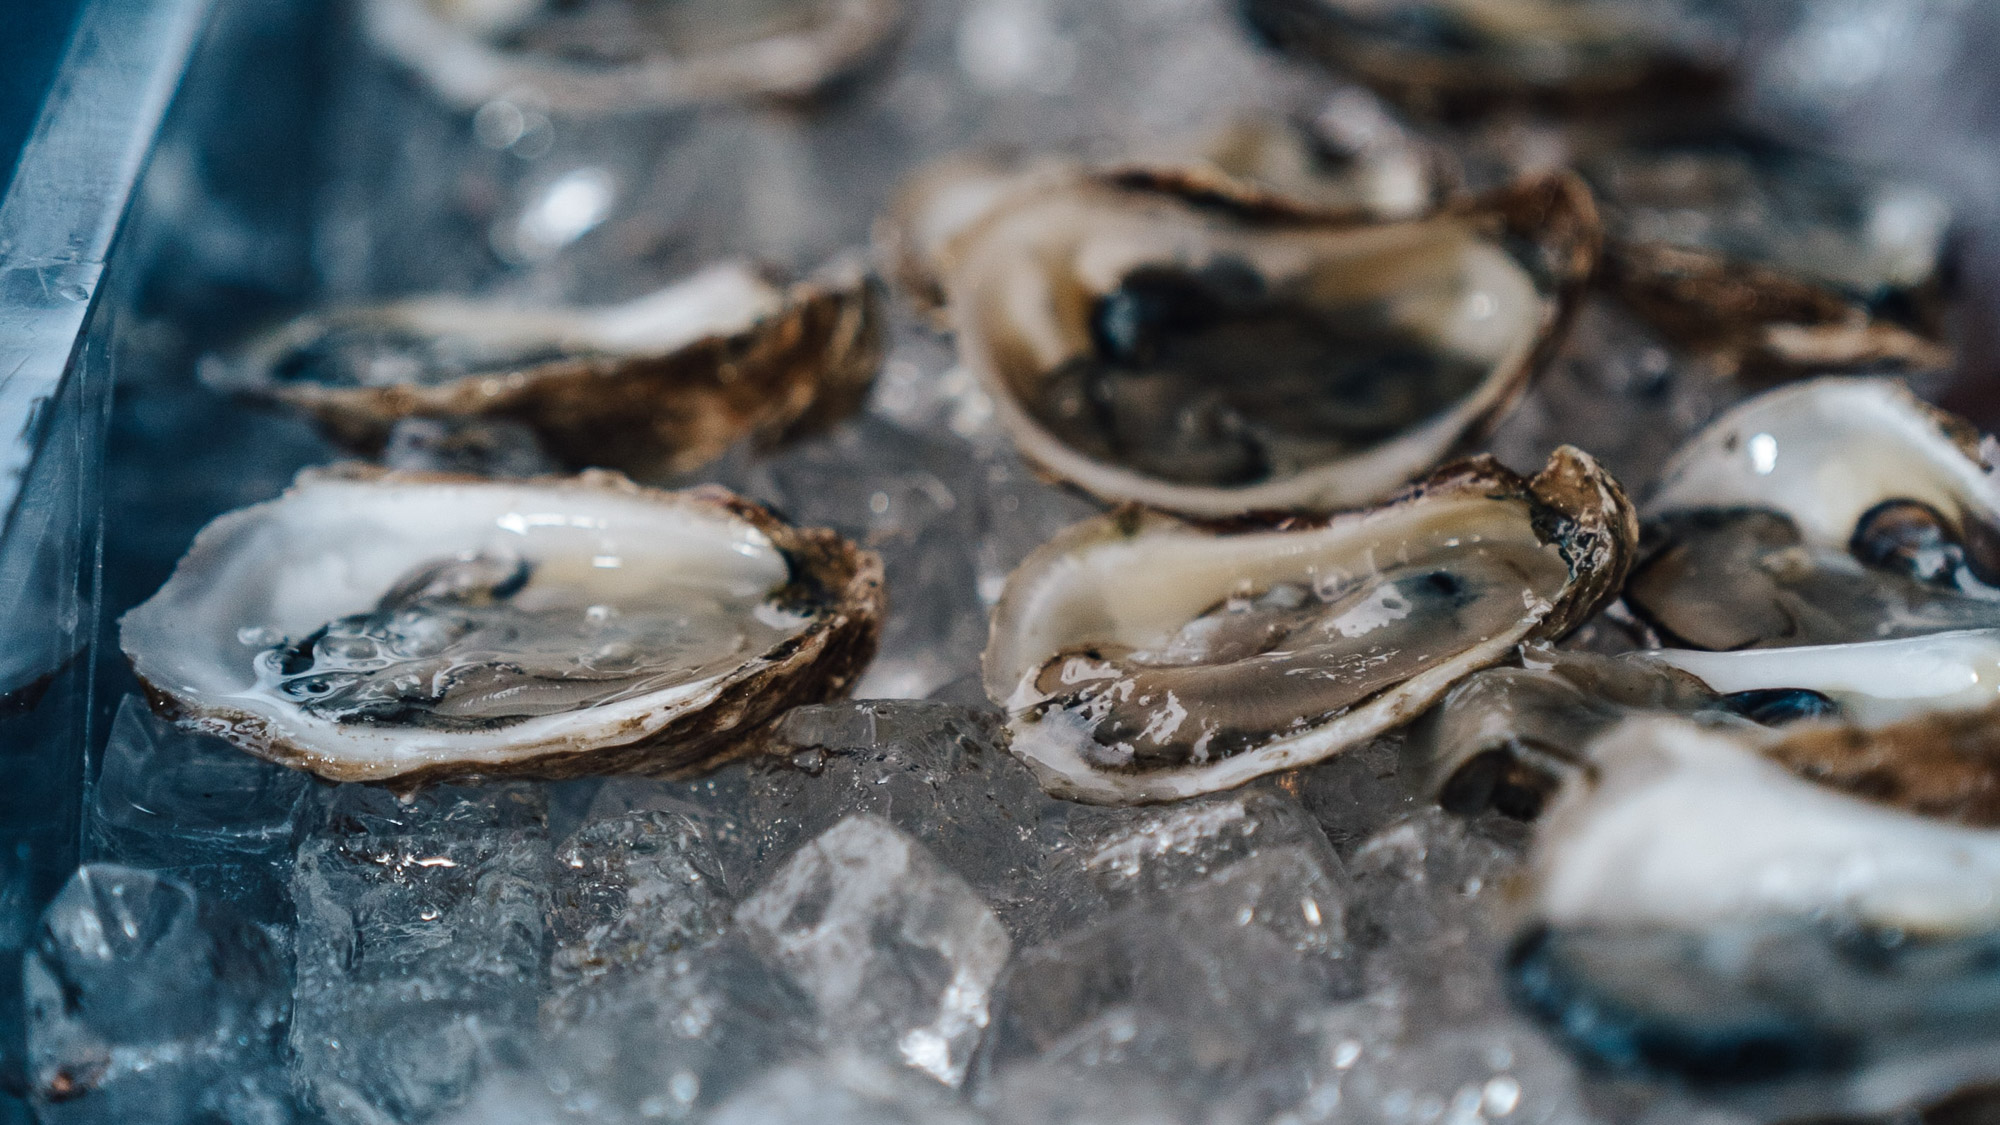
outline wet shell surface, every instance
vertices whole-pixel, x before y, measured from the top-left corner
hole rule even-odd
[[[757,729],[790,707],[841,695],[873,654],[883,606],[880,560],[828,531],[796,529],[720,488],[668,493],[639,487],[612,473],[506,482],[348,467],[304,474],[281,498],[221,516],[202,531],[168,583],[121,621],[121,645],[157,707],[188,726],[220,735],[253,754],[339,781],[418,782],[469,774],[561,777],[608,772],[685,773],[755,749]]]
[[[899,35],[908,15],[905,0],[585,0],[579,4],[545,0],[367,0],[362,6],[364,25],[376,45],[421,76],[446,100],[469,110],[506,96],[575,115],[669,108],[745,98],[804,99],[862,70],[887,50]]]
[[[934,227],[957,232],[929,243],[962,362],[981,380],[1017,447],[1046,473],[1109,502],[1131,502],[1198,517],[1224,517],[1255,510],[1329,510],[1375,502],[1433,468],[1512,405],[1555,348],[1596,256],[1598,233],[1589,194],[1572,176],[1542,177],[1420,218],[1392,222],[1307,209],[1208,173],[1050,173],[1036,181],[957,201],[972,220]]]
[[[549,453],[570,467],[607,467],[650,479],[699,468],[745,437],[766,442],[837,419],[857,408],[871,384],[883,354],[882,299],[877,282],[841,269],[784,289],[742,264],[726,263],[624,304],[593,308],[523,307],[496,300],[432,297],[303,316],[204,363],[203,378],[215,388],[267,398],[310,412],[339,440],[363,452],[379,452],[398,420],[422,417],[519,423],[532,430]]]
[[[1804,780],[1766,758],[1753,736],[1668,718],[1645,718],[1612,727],[1591,749],[1594,780],[1567,790],[1536,831],[1523,930],[1508,959],[1514,997],[1582,1055],[1613,1071],[1675,1075],[1784,1120],[1826,1112],[1885,1114],[1997,1077],[1995,1019],[2000,1003],[2000,832],[1915,812]]]
[[[1990,446],[1969,425],[1925,404],[1892,380],[1826,378],[1779,389],[1740,405],[1699,434],[1671,460],[1653,497],[1645,504],[1646,541],[1625,595],[1627,603],[1675,645],[1715,650],[1829,644],[2000,626],[2000,492],[1996,492]]]
[[[1127,804],[1180,799],[1324,759],[1417,717],[1461,677],[1505,658],[1522,640],[1563,635],[1613,595],[1627,567],[1634,534],[1632,511],[1617,486],[1588,456],[1565,446],[1533,480],[1522,479],[1486,457],[1451,466],[1381,507],[1319,519],[1212,526],[1130,509],[1076,525],[1033,554],[1011,575],[995,611],[984,666],[986,690],[1008,710],[1014,749],[1053,794],[1096,803]]]
[[[1944,265],[1952,212],[1942,197],[1926,189],[1749,133],[1690,140],[1635,141],[1582,160],[1582,169],[1603,207],[1608,236],[1604,281],[1628,305],[1682,345],[1709,356],[1721,370],[1771,377],[1846,369],[1935,370],[1951,366],[1952,353],[1944,338]]]
[[[1705,103],[1725,87],[1725,58],[1712,34],[1675,4],[1644,4],[1621,0],[1419,0],[1413,3],[1384,3],[1373,0],[1237,0],[1242,16],[1255,31],[1280,48],[1315,60],[1419,112],[1456,117],[1527,105],[1589,115],[1624,106]]]
[[[2000,743],[1979,743],[1980,717],[2000,703],[2000,629],[1954,631],[1881,641],[1723,652],[1663,648],[1610,657],[1525,645],[1520,666],[1489,669],[1464,679],[1414,728],[1405,748],[1409,777],[1447,809],[1469,815],[1490,808],[1521,819],[1535,818],[1553,795],[1593,772],[1587,750],[1604,731],[1637,714],[1662,713],[1735,730],[1786,729],[1783,740],[1759,742],[1766,755],[1798,772],[1876,797],[1910,793],[1928,808],[1958,802],[1990,802],[2000,796]]]

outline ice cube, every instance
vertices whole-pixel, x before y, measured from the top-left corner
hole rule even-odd
[[[288,890],[290,855],[311,781],[306,774],[254,758],[216,737],[185,731],[152,715],[142,699],[129,695],[122,701],[110,734],[90,804],[87,851],[93,858],[167,872],[206,894],[228,902],[258,922],[278,922],[290,917]]]
[[[551,919],[551,984],[558,996],[616,973],[641,971],[717,937],[731,908],[724,891],[720,865],[698,820],[686,814],[650,809],[589,820],[557,849]]]
[[[240,1125],[267,1125],[291,1120],[289,1089],[281,1059],[287,1003],[286,976],[278,952],[263,930],[224,905],[203,898],[187,885],[142,870],[94,863],[81,868],[45,911],[24,968],[30,1068],[37,1111],[44,1122],[214,1121]]]
[[[745,938],[813,997],[831,1040],[929,1075],[947,1086],[959,1086],[987,1025],[992,987],[1007,960],[1012,944],[997,917],[968,885],[911,838],[880,817],[862,814],[848,817],[800,849],[734,916]]]
[[[1348,993],[1350,951],[1342,920],[1351,891],[1330,849],[1322,840],[1274,845],[1172,894],[1144,896],[1098,924],[1021,955],[1005,982],[993,1059],[1000,1067],[1033,1060],[1109,1073],[1116,1082],[1138,1073],[1165,1085],[1176,1097],[1252,1115],[1297,1100],[1301,1085],[1315,1072],[1303,1030],[1328,1005]]]
[[[298,1081],[335,1122],[421,1121],[461,1101],[490,1064],[495,1043],[533,1030],[544,975],[545,923],[552,861],[541,794],[531,786],[511,785],[479,790],[435,789],[408,803],[366,787],[343,787],[331,801],[326,822],[300,849],[292,883],[298,914],[296,1003],[291,1042]]]
[[[1325,836],[1310,813],[1291,797],[1275,791],[1249,790],[1203,797],[1166,806],[1100,814],[1079,820],[1069,854],[1111,905],[1124,906],[1143,896],[1160,894],[1201,883],[1235,863],[1263,851],[1294,843],[1323,849]]]
[[[990,710],[929,702],[868,700],[794,709],[777,728],[778,745],[793,752],[788,763],[748,773],[741,808],[737,866],[761,878],[807,840],[857,812],[876,815],[922,841],[931,854],[966,881],[993,908],[1018,943],[1038,941],[1102,913],[1102,899],[1087,875],[1064,855],[1075,827],[1113,814],[1045,796],[1027,768],[1005,751],[997,714]]]
[[[509,1070],[490,1075],[450,1121],[464,1125],[493,1125],[516,1121],[536,1125],[639,1125],[643,1122],[687,1120],[707,1110],[767,1068],[812,1052],[816,1029],[811,1001],[737,940],[727,939],[605,976],[552,1000],[544,1009],[544,1033]]]
[[[830,1059],[800,1062],[774,1069],[721,1106],[708,1120],[708,1125],[978,1125],[981,1116],[965,1106],[953,1103],[936,1085],[912,1076],[906,1069],[887,1066],[869,1057],[842,1053]]]

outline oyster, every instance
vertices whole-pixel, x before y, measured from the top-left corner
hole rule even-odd
[[[1249,200],[1262,194],[1334,213],[1372,214],[1384,218],[1409,218],[1435,207],[1454,178],[1446,152],[1423,141],[1363,92],[1350,90],[1329,100],[1316,115],[1291,117],[1265,113],[1236,114],[1196,132],[1141,142],[1122,160],[1103,166],[1095,175],[1153,175]],[[957,261],[956,240],[1005,203],[1064,188],[1065,183],[1094,174],[1084,163],[1060,157],[1009,152],[959,154],[931,163],[907,179],[874,234],[901,288],[944,329],[944,280]]]
[[[1587,455],[1564,446],[1533,480],[1523,480],[1487,457],[1452,465],[1380,508],[1319,518],[1210,527],[1132,508],[1076,525],[1031,555],[1009,578],[994,614],[984,665],[986,691],[1009,712],[1014,749],[1053,794],[1097,803],[1126,804],[1178,799],[1319,761],[1415,718],[1462,676],[1502,659],[1522,640],[1562,635],[1612,597],[1627,566],[1634,532],[1632,513],[1619,488]]]
[[[1511,405],[1552,352],[1596,256],[1597,229],[1587,189],[1567,175],[1538,178],[1419,219],[1384,222],[1305,209],[1208,173],[1060,173],[1050,170],[1028,185],[1005,187],[940,247],[942,290],[961,358],[993,397],[998,418],[1025,455],[1045,471],[1107,501],[1129,501],[1206,518],[1264,509],[1327,510],[1377,501],[1432,468]]]
[[[740,263],[712,266],[672,286],[621,304],[588,309],[545,309],[453,297],[432,297],[300,317],[203,366],[203,379],[216,388],[267,398],[310,412],[340,441],[367,453],[381,450],[399,419],[422,417],[516,423],[530,427],[550,454],[572,467],[604,466],[650,479],[698,468],[746,436],[769,442],[849,413],[864,399],[882,357],[883,335],[880,286],[856,272],[838,272],[782,289]]]
[[[903,0],[364,0],[362,14],[369,35],[381,49],[423,77],[444,99],[469,110],[498,97],[527,97],[557,110],[575,113],[623,112],[638,108],[667,108],[749,97],[807,98],[866,67],[895,40],[908,17]]]
[[[2000,507],[1988,445],[1965,423],[1924,404],[1892,380],[1826,378],[1775,390],[1733,409],[1693,439],[1669,464],[1657,492],[1645,506],[1647,538],[1625,595],[1627,603],[1675,645],[1713,650],[1827,644],[2000,626]]]
[[[609,472],[511,482],[351,468],[304,473],[282,498],[223,515],[203,530],[167,584],[121,620],[121,645],[157,707],[188,726],[219,735],[254,754],[339,781],[418,782],[466,773],[562,777],[593,772],[685,772],[755,748],[754,732],[791,706],[839,695],[872,655],[883,605],[880,560],[827,531],[796,529],[720,488],[674,493],[643,489]]]
[[[1275,46],[1316,60],[1417,111],[1455,117],[1524,104],[1590,113],[1627,105],[1646,108],[1707,103],[1725,88],[1727,59],[1715,34],[1684,5],[1635,3],[1625,0],[1237,0],[1248,25]]]
[[[1730,652],[1666,649],[1606,657],[1533,645],[1522,647],[1522,666],[1487,669],[1460,682],[1415,728],[1405,747],[1409,777],[1448,810],[1468,815],[1489,808],[1526,820],[1537,816],[1552,795],[1594,771],[1587,751],[1600,734],[1637,713],[1674,714],[1716,727],[1778,727],[1813,720],[1768,749],[1773,758],[1810,777],[1851,779],[1848,788],[1924,793],[1927,804],[1989,800],[2000,794],[2000,757],[1961,749],[1977,737],[1979,716],[2000,701],[2000,629],[1946,632],[1885,641]]]
[[[1540,824],[1532,853],[1527,922],[1509,957],[1515,998],[1584,1056],[1611,1069],[1679,1075],[1788,1119],[1832,1113],[1888,1114],[2000,1076],[2000,832],[1923,816],[1815,785],[1765,759],[1754,736],[1655,717],[1625,722],[1590,748],[1598,779],[1565,793]]]
[[[1942,272],[1952,212],[1936,193],[1750,134],[1732,134],[1691,140],[1629,141],[1580,163],[1598,196],[1608,230],[1605,281],[1625,302],[1672,337],[1710,356],[1720,370],[1780,374],[1847,367],[1948,368],[1952,353],[1944,341]]]

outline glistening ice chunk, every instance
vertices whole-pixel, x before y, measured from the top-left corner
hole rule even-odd
[[[996,916],[963,881],[887,821],[869,814],[849,817],[804,847],[736,912],[744,936],[813,997],[830,1036],[880,1058],[913,1067],[952,1087],[960,1084],[988,1022],[991,988],[1010,955],[1011,942]]]
[[[686,814],[655,809],[590,820],[558,848],[551,925],[554,947],[551,964],[552,984],[558,996],[619,973],[644,971],[714,938],[727,920],[729,904],[723,892],[720,865],[700,824]]]
[[[516,785],[479,790],[432,790],[408,806],[378,791],[346,786],[335,795],[326,828],[302,846],[293,877],[298,912],[296,1006],[292,1042],[299,1081],[334,1122],[422,1121],[460,1101],[476,1083],[497,1037],[533,1028],[545,954],[544,922],[551,860],[545,820],[536,791]]]
[[[286,916],[289,858],[309,780],[304,774],[251,757],[218,738],[187,732],[152,715],[139,696],[126,696],[113,723],[89,812],[89,853],[97,858],[171,873],[202,892],[227,901],[260,922]]]
[[[1074,827],[1104,819],[1101,811],[1047,797],[1026,767],[1006,751],[995,712],[945,703],[866,700],[796,708],[778,726],[777,739],[792,754],[790,765],[754,774],[740,818],[748,866],[765,875],[806,841],[858,812],[876,815],[923,842],[925,849],[967,882],[992,907],[1017,943],[1035,942],[1102,912],[1097,890],[1064,855]]]
[[[694,951],[670,955],[643,967],[626,965],[544,1004],[543,1037],[516,1070],[491,1076],[451,1120],[466,1125],[519,1121],[542,1125],[641,1125],[646,1122],[687,1120],[709,1109],[766,1068],[811,1053],[817,1027],[811,1000],[740,942],[725,937]]]
[[[830,1059],[793,1064],[774,1070],[724,1104],[708,1120],[710,1125],[978,1125],[980,1118],[973,1112],[949,1101],[943,1091],[901,1069],[888,1067],[864,1056],[842,1055]]]
[[[1314,1065],[1307,1030],[1319,1012],[1345,992],[1348,952],[1342,920],[1350,894],[1337,862],[1323,841],[1285,844],[1264,850],[1170,896],[1146,896],[1095,926],[1021,955],[1007,979],[995,1052],[996,1062],[1058,1065],[1106,1073],[1115,1082],[1146,1080],[1162,1086],[1162,1095],[1214,1106],[1227,1102],[1247,1120],[1264,1120],[1275,1108],[1295,1103]]]
[[[31,1074],[39,1118],[47,1122],[194,1121],[270,1125],[290,1120],[289,1091],[280,1060],[286,1002],[282,961],[265,932],[224,906],[204,900],[184,884],[131,868],[99,863],[81,868],[44,913],[24,970]]]
[[[1263,791],[1240,791],[1163,806],[1101,815],[1076,826],[1073,856],[1108,902],[1121,907],[1143,896],[1169,892],[1198,884],[1241,860],[1291,843],[1323,848],[1323,834],[1310,813],[1285,794]]]

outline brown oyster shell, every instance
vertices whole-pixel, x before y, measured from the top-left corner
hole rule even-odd
[[[1614,598],[1630,565],[1637,535],[1636,515],[1620,487],[1585,452],[1562,446],[1538,475],[1526,480],[1485,455],[1449,466],[1376,508],[1319,517],[1280,515],[1202,522],[1130,507],[1074,526],[1032,554],[1011,576],[994,614],[984,662],[987,695],[1008,709],[1014,752],[1033,768],[1047,791],[1058,796],[1100,804],[1140,804],[1173,800],[1242,784],[1256,777],[1312,764],[1416,719],[1463,677],[1506,659],[1521,641],[1560,638]],[[1110,625],[1081,622],[1053,638],[1028,639],[1028,630],[1046,625],[1048,609],[1075,568],[1071,558],[1100,544],[1130,542],[1151,533],[1198,534],[1224,539],[1239,534],[1313,532],[1340,525],[1366,530],[1371,523],[1398,518],[1426,503],[1471,500],[1526,504],[1533,541],[1557,548],[1569,575],[1554,599],[1528,608],[1516,626],[1496,636],[1472,640],[1446,664],[1427,669],[1326,717],[1287,730],[1235,755],[1187,764],[1118,767],[1092,764],[1080,753],[1056,745],[1064,736],[1038,736],[1045,700],[1032,688],[1036,675],[1063,652],[1108,641]]]
[[[1051,165],[992,189],[989,206],[927,235],[905,235],[888,243],[900,278],[924,305],[942,303],[964,362],[993,398],[1002,425],[1041,473],[1111,503],[1134,503],[1203,519],[1259,510],[1327,511],[1377,502],[1463,449],[1496,425],[1558,351],[1597,261],[1603,234],[1591,194],[1580,179],[1566,172],[1532,176],[1482,196],[1453,203],[1416,218],[1385,220],[1362,211],[1318,209],[1209,169],[1140,167],[1092,171]],[[1021,401],[1017,381],[1047,376],[1048,371],[1017,372],[1023,347],[1009,337],[1015,328],[989,324],[971,295],[1009,243],[1002,228],[1059,196],[1083,209],[1132,209],[1135,214],[1164,213],[1191,229],[1241,230],[1248,239],[1296,233],[1333,242],[1387,236],[1414,238],[1423,230],[1462,231],[1470,240],[1496,243],[1529,278],[1539,301],[1529,347],[1494,363],[1475,388],[1389,438],[1307,464],[1298,470],[1237,485],[1174,482],[1075,449],[1037,419]],[[1047,283],[1066,300],[1079,299],[1076,279],[1062,276]],[[1071,236],[1082,245],[1088,230]]]
[[[807,280],[788,289],[782,309],[735,333],[708,336],[666,353],[556,360],[515,370],[470,374],[447,382],[359,387],[280,382],[251,374],[231,380],[237,389],[311,413],[336,441],[363,454],[378,454],[398,420],[420,417],[514,421],[530,428],[550,455],[571,468],[604,467],[653,481],[698,469],[746,438],[767,447],[824,427],[858,410],[871,387],[885,351],[884,296],[879,281],[859,276]]]
[[[881,558],[829,530],[792,527],[765,507],[714,485],[674,493],[643,487],[614,472],[592,471],[570,478],[538,478],[499,484],[600,490],[679,506],[690,506],[746,523],[769,537],[788,562],[795,580],[812,582],[829,595],[826,606],[802,632],[745,661],[727,676],[712,698],[651,728],[644,715],[579,736],[546,741],[507,761],[443,762],[403,770],[328,757],[256,714],[225,704],[193,697],[148,678],[145,657],[126,648],[127,655],[155,712],[189,729],[217,736],[253,755],[336,782],[378,782],[404,789],[457,778],[505,777],[553,780],[610,773],[680,778],[766,749],[768,731],[792,707],[844,697],[875,653],[886,604]],[[287,497],[315,478],[406,485],[496,484],[475,476],[393,472],[366,465],[346,464],[304,472]],[[215,565],[223,541],[217,526],[254,509],[241,509],[218,518],[201,532],[169,582]],[[121,620],[121,643],[131,645],[131,618],[147,610],[144,602]]]

